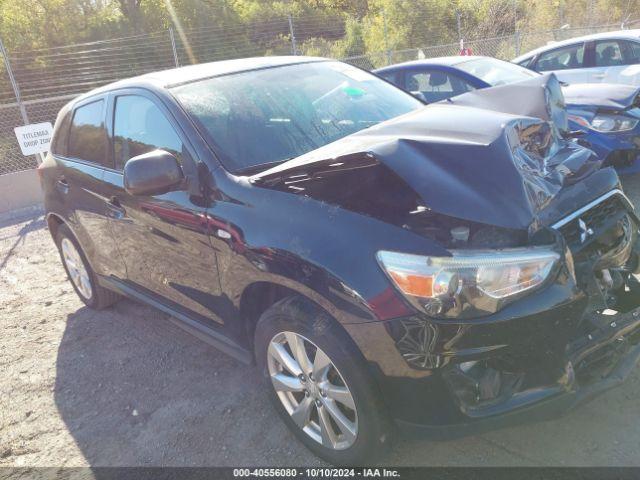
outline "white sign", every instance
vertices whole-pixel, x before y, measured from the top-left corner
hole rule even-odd
[[[48,152],[51,140],[53,128],[51,122],[46,122],[42,123],[32,124],[13,128],[15,133],[23,155],[25,156]]]

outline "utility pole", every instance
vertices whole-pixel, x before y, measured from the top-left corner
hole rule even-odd
[[[595,0],[589,0],[588,7],[587,16],[588,14],[588,20],[587,24],[590,28],[591,27],[593,26],[593,22],[595,9]]]
[[[176,68],[180,66],[179,63],[178,53],[177,51],[174,33],[173,27],[169,27],[169,31],[170,39],[171,44],[173,53],[175,66]]]
[[[518,31],[517,16],[517,0],[513,0],[513,15],[514,37],[514,44],[515,56],[520,56],[520,32]]]
[[[392,64],[392,59],[391,52],[389,49],[388,37],[387,24],[385,11],[383,8],[382,13],[383,23],[384,43],[384,47],[386,52],[387,58],[387,64],[390,65]]]
[[[291,14],[288,14],[288,20],[290,33],[292,50],[292,55],[297,55],[297,48],[295,34],[294,30],[293,21]]]
[[[18,105],[24,125],[30,124],[25,105],[22,101],[19,86],[13,73],[10,60],[1,38],[0,39],[0,54],[3,58],[5,66],[16,100],[17,105]],[[44,160],[44,154],[38,153],[36,157],[38,164],[42,163]]]
[[[459,42],[462,38],[461,29],[461,15],[459,10],[456,10],[456,16],[457,28],[458,38]]]
[[[0,53],[3,57],[5,66],[16,100],[18,106],[20,110],[24,125],[29,125],[29,121],[25,106],[22,101],[19,87],[13,73],[10,60],[2,41],[0,37]]]

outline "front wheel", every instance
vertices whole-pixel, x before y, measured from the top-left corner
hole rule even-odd
[[[293,296],[278,302],[263,314],[256,328],[256,353],[275,407],[287,425],[312,452],[333,464],[342,465],[360,465],[378,461],[389,443],[389,422],[378,391],[360,353],[351,339],[334,320],[313,304],[300,297]]]

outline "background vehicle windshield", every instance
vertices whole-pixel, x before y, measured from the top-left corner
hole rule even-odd
[[[366,72],[340,62],[314,62],[241,73],[207,79],[174,88],[172,92],[205,133],[227,169],[234,172],[260,171],[260,166],[281,162],[296,157],[353,133],[421,107],[424,105],[410,95]]]
[[[458,63],[456,67],[470,74],[479,78],[492,86],[502,85],[525,80],[538,76],[539,74],[518,65],[490,58],[480,58]]]

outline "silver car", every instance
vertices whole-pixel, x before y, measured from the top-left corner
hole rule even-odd
[[[618,83],[636,85],[640,85],[640,29],[609,32],[579,37],[553,43],[529,52],[512,60],[512,62],[539,72],[554,72],[561,81],[569,83]]]

